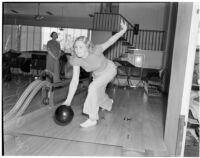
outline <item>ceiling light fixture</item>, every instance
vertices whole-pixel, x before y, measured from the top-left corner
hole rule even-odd
[[[16,14],[17,14],[20,13],[15,10],[9,10],[12,12]]]
[[[53,15],[54,14],[49,11],[47,11],[45,12],[49,15]]]
[[[94,17],[94,14],[89,14],[88,13],[89,17]]]
[[[37,10],[37,15],[34,16],[35,21],[36,20],[40,20],[44,19],[44,17],[40,15],[40,3],[38,3]]]

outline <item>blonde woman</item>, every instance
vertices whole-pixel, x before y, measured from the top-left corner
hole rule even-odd
[[[68,95],[66,100],[63,104],[70,106],[79,82],[80,68],[81,67],[88,72],[92,72],[93,81],[89,84],[88,93],[85,102],[84,101],[83,113],[87,114],[90,117],[85,121],[79,125],[84,128],[94,126],[96,125],[99,118],[98,113],[100,107],[111,112],[113,101],[105,92],[107,84],[114,78],[117,72],[115,64],[110,60],[106,58],[103,54],[104,51],[113,44],[126,32],[127,28],[127,23],[121,21],[120,26],[121,24],[121,30],[110,38],[109,40],[102,44],[98,45],[94,45],[87,37],[81,36],[76,39],[73,46],[75,54],[71,57],[70,62],[73,66],[73,74],[72,79],[70,83]]]

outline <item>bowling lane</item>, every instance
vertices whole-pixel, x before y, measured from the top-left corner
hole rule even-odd
[[[25,76],[19,75],[13,75],[12,78],[12,80],[7,82],[3,81],[2,84],[2,95],[3,103],[2,101],[3,109],[3,115],[7,114],[13,107],[17,101],[20,97],[21,95],[31,82],[33,81],[32,76],[24,75]]]
[[[122,152],[122,148],[120,147],[111,146],[96,144],[81,142],[72,141],[59,139],[50,138],[42,137],[27,135],[20,135],[16,136],[5,144],[5,156],[121,156]]]
[[[124,94],[125,98],[121,97],[122,98],[115,98],[117,104],[113,105],[113,109],[112,112],[100,112],[100,120],[98,126],[93,127],[85,129],[84,128],[80,128],[79,124],[86,120],[86,116],[82,114],[82,109],[83,105],[87,92],[83,92],[77,95],[76,95],[72,103],[72,107],[74,111],[75,115],[72,121],[69,125],[65,126],[60,126],[54,123],[53,118],[55,107],[52,108],[44,107],[40,109],[46,109],[41,113],[37,115],[37,110],[35,116],[31,115],[32,119],[26,119],[27,121],[22,124],[19,123],[19,126],[14,131],[21,134],[25,134],[49,138],[53,138],[65,140],[83,142],[114,146],[122,146],[124,136],[123,136],[125,128],[124,123],[124,118],[125,114],[123,114],[124,110],[123,101],[127,99]],[[122,96],[123,91],[119,91],[117,96]],[[56,93],[57,95],[61,95],[63,93]]]
[[[132,153],[132,151],[138,151],[143,153],[147,150],[160,153],[161,152],[167,152],[163,141],[162,132],[162,112],[161,107],[163,103],[161,98],[153,99],[149,98],[148,101],[141,97],[147,98],[143,89],[137,90],[124,91],[124,89],[116,88],[117,89],[108,88],[108,93],[114,100],[113,108],[111,112],[104,112],[100,111],[100,120],[97,126],[89,128],[80,128],[79,124],[85,121],[86,117],[82,112],[83,104],[86,98],[87,92],[78,93],[73,100],[72,105],[75,114],[74,118],[70,124],[66,126],[60,126],[54,123],[53,118],[55,107],[50,108],[50,106],[43,106],[34,110],[27,109],[26,114],[23,115],[24,119],[17,120],[17,126],[13,129],[13,133],[9,133],[6,135],[17,135],[31,137],[34,145],[34,140],[45,140],[43,146],[44,152],[36,147],[33,150],[38,150],[41,155],[53,150],[64,151],[66,147],[60,147],[60,141],[68,143],[69,142],[79,149],[81,150],[81,147],[77,144],[92,144],[99,147],[100,146],[112,147],[120,149],[127,150],[126,154]],[[37,151],[33,151],[32,148],[24,153],[21,149],[15,153],[26,155],[37,155]],[[59,91],[55,92],[54,101],[66,92],[66,89],[59,89]],[[41,95],[37,94],[31,103],[31,106],[34,106],[33,102],[39,105],[40,98],[36,99]],[[49,140],[60,140],[53,145],[49,145]],[[76,151],[66,151],[66,155],[76,154]],[[47,145],[49,149],[44,149]],[[14,147],[14,151],[19,149]],[[58,145],[60,149],[56,149]],[[112,148],[111,150],[116,150]],[[7,149],[9,149],[8,145]]]

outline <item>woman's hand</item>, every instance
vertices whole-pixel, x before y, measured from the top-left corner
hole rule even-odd
[[[65,103],[66,106],[71,106],[69,102],[67,100]]]
[[[121,24],[120,22],[121,30],[122,30],[126,31],[127,29],[127,23],[123,20],[121,18]]]
[[[70,101],[69,103],[68,98],[66,101],[61,104],[68,106],[71,106]]]

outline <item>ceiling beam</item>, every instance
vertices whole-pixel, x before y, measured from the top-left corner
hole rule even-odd
[[[86,18],[74,17],[70,17],[52,16],[43,16],[45,17],[41,20],[36,20],[35,21],[34,16],[30,15],[10,15],[8,14],[3,16],[3,24],[16,25],[25,25],[36,26],[53,27],[71,28],[75,28],[90,29],[92,28],[92,18],[90,17]]]

